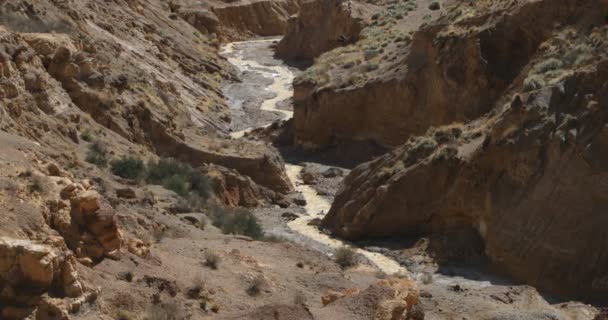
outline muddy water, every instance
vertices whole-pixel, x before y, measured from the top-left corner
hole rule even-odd
[[[237,67],[240,72],[245,72],[249,71],[259,73],[262,77],[271,78],[275,81],[266,90],[276,95],[273,98],[265,100],[260,107],[260,110],[280,112],[283,120],[289,119],[293,116],[293,112],[276,108],[278,103],[291,97],[293,94],[292,82],[295,77],[294,73],[285,65],[264,65],[257,61],[244,58],[244,51],[248,44],[255,44],[266,43],[270,44],[277,39],[265,39],[263,40],[257,40],[242,42],[235,42],[227,44],[221,49],[221,54],[227,57],[228,61],[233,65]],[[231,133],[231,137],[237,139],[243,137],[244,134],[256,128],[255,126],[247,129]],[[257,127],[267,127],[272,123],[267,123]],[[241,49],[235,49],[238,44]]]
[[[278,109],[276,104],[293,96],[292,82],[295,76],[292,70],[281,64],[271,64],[258,62],[255,55],[248,55],[248,45],[258,45],[266,41],[269,45],[277,39],[266,39],[243,42],[229,43],[223,47],[221,53],[235,66],[242,72],[256,72],[267,78],[271,78],[275,81],[265,89],[274,94],[273,98],[265,100],[260,107],[262,110],[281,113],[284,120],[293,117],[293,112]],[[307,214],[289,223],[287,227],[303,236],[332,249],[340,248],[346,244],[338,239],[332,238],[321,232],[315,227],[307,225],[310,221],[316,218],[321,218],[329,211],[331,204],[328,200],[318,195],[314,189],[304,184],[300,177],[303,167],[296,164],[286,164],[286,171],[288,176],[298,192],[302,193],[307,203],[305,209]],[[372,252],[362,249],[355,249],[358,253],[366,257],[380,270],[388,274],[401,273],[407,272],[397,262],[381,254]],[[241,138],[246,133],[258,127],[266,127],[271,123],[262,123],[257,126],[232,133],[231,136],[236,139]]]

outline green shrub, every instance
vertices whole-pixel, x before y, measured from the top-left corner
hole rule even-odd
[[[187,200],[192,207],[199,208],[204,204],[209,197],[212,190],[212,186],[210,181],[207,177],[197,170],[194,169],[189,165],[170,158],[168,159],[161,159],[157,162],[149,162],[148,167],[147,183],[149,183],[161,185],[168,189],[173,191]]]
[[[91,142],[93,139],[93,137],[90,131],[88,129],[81,134],[81,139],[87,142]]]
[[[343,268],[347,268],[356,265],[357,261],[356,254],[354,250],[346,246],[337,249],[335,253],[334,261]]]
[[[211,209],[211,216],[213,223],[213,225],[220,229],[225,234],[236,234],[248,236],[254,239],[262,239],[264,235],[261,227],[257,218],[248,211],[243,209],[229,210],[218,207],[216,207]]]
[[[146,167],[144,163],[141,159],[134,157],[129,156],[118,160],[113,160],[110,164],[112,173],[123,178],[134,180],[139,180],[144,178],[146,173]]]
[[[86,161],[97,166],[102,168],[106,167],[108,162],[107,157],[107,149],[104,144],[100,141],[95,141],[89,145],[89,149],[86,156]]]

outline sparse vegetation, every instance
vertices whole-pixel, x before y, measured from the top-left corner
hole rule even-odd
[[[144,163],[141,159],[134,157],[129,156],[118,160],[113,160],[110,164],[112,173],[123,178],[134,180],[139,180],[144,178],[146,173],[146,167]]]
[[[199,299],[203,294],[205,290],[205,284],[201,276],[200,275],[193,279],[192,284],[192,285],[188,290],[186,294],[189,299]]]
[[[93,136],[90,131],[91,130],[86,130],[80,135],[81,139],[87,142],[89,142],[93,141]]]
[[[168,189],[173,191],[187,200],[191,207],[197,208],[201,208],[209,197],[212,189],[211,183],[209,179],[199,171],[186,164],[173,159],[161,159],[156,162],[149,162],[148,167],[147,183],[149,183],[161,185]]]
[[[206,251],[205,254],[205,266],[215,270],[218,269],[219,264],[221,259],[220,258],[218,254],[213,251]]]
[[[250,284],[250,285],[247,290],[247,293],[252,296],[256,296],[260,294],[261,293],[263,288],[266,284],[266,282],[265,278],[261,275],[260,275],[255,278],[254,278]]]
[[[28,188],[29,192],[33,193],[44,194],[48,189],[48,183],[44,177],[42,176],[36,175],[32,175],[32,173],[29,177],[30,183],[28,184]]]
[[[97,166],[102,168],[106,167],[108,163],[107,154],[108,152],[106,146],[101,141],[97,140],[89,145],[89,149],[86,156],[86,161]]]
[[[137,318],[137,317],[133,312],[122,309],[120,309],[116,311],[116,320],[136,320]]]
[[[262,229],[257,218],[247,210],[243,209],[228,210],[220,207],[213,207],[210,213],[213,225],[221,229],[224,234],[238,234],[248,236],[254,239],[261,239],[264,235]]]
[[[334,258],[334,261],[343,268],[348,268],[353,266],[357,264],[357,259],[355,251],[349,247],[345,246],[343,246],[336,250]]]
[[[175,301],[171,301],[165,303],[153,305],[149,307],[144,318],[146,320],[182,320],[186,318],[185,312],[182,306]]]
[[[537,90],[545,86],[545,81],[541,78],[533,75],[526,78],[523,85],[524,87],[524,91],[528,92],[530,91]]]

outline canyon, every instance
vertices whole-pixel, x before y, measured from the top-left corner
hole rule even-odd
[[[608,271],[606,138],[608,93],[608,0],[112,0],[0,0],[0,319],[70,320],[75,319],[161,320],[202,319],[299,319],[406,320],[439,319],[608,319]]]

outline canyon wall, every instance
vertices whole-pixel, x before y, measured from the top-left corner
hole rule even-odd
[[[289,17],[298,12],[300,4],[300,0],[242,0],[240,1],[219,5],[215,5],[212,10],[219,20],[219,32],[221,37],[225,39],[243,39],[244,37],[261,36],[275,36],[285,34],[288,28]]]
[[[608,8],[608,1],[579,3],[575,1],[534,1],[508,9],[492,30],[493,41],[484,42],[484,31],[476,36],[482,40],[470,56],[482,48],[483,66],[478,69],[493,77],[474,77],[483,84],[466,80],[471,68],[452,73],[456,77],[463,77],[456,87],[473,85],[461,91],[480,93],[479,88],[488,89],[480,97],[490,105],[482,105],[478,97],[446,100],[441,106],[445,112],[475,110],[471,105],[483,106],[490,111],[474,120],[432,128],[378,159],[358,167],[347,177],[322,225],[339,235],[350,239],[373,237],[449,234],[454,230],[476,230],[484,241],[486,254],[496,266],[515,278],[552,292],[605,301],[607,295],[608,243],[602,227],[606,222],[608,168],[604,165],[607,156],[608,94],[606,83],[608,68],[605,13]],[[533,28],[542,28],[533,36],[525,37],[498,27],[527,25],[519,17],[535,17]],[[444,58],[437,65],[451,65],[451,58],[458,60],[459,55]],[[559,19],[573,24],[556,26],[547,19]],[[521,55],[522,59],[512,59],[516,65],[499,63]],[[502,50],[504,45],[521,44],[525,45]],[[439,38],[435,40],[444,48],[450,47]],[[456,120],[464,120],[462,115],[455,115]],[[462,93],[449,91],[452,97]],[[510,19],[520,22],[511,26]],[[433,109],[428,109],[429,116],[434,115]]]
[[[490,110],[493,102],[504,92],[537,50],[538,46],[549,36],[556,21],[571,23],[581,20],[587,9],[570,1],[534,1],[493,6],[491,10],[455,17],[456,9],[408,36],[403,34],[383,40],[392,28],[369,26],[357,49],[336,50],[321,57],[313,67],[295,81],[295,107],[294,122],[296,143],[309,148],[320,148],[346,141],[369,140],[391,147],[405,142],[409,136],[423,133],[431,126],[475,119]],[[354,50],[363,51],[356,62],[364,67],[361,71],[349,64],[339,63]],[[367,78],[360,77],[358,73],[365,74]]]
[[[368,5],[357,2],[349,1],[309,0],[302,3],[299,14],[291,19],[286,34],[276,47],[276,56],[286,60],[303,62],[309,64],[319,55],[337,47],[346,45],[358,41],[360,33],[366,22],[370,18],[372,9]]]

